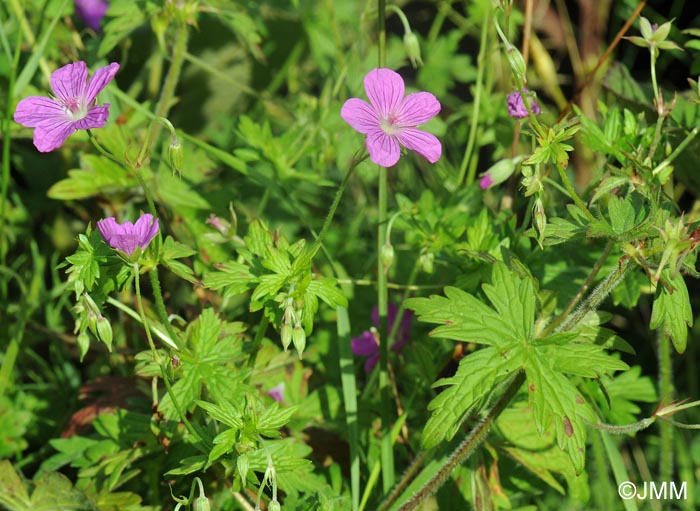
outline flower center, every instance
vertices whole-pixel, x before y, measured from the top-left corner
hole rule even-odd
[[[88,112],[87,105],[85,105],[84,101],[74,98],[72,98],[64,103],[64,110],[70,120],[75,122],[81,120],[87,116]]]
[[[380,127],[386,134],[391,136],[396,135],[400,131],[400,127],[395,124],[396,120],[396,116],[392,114],[389,114],[388,118],[382,118],[380,121]]]

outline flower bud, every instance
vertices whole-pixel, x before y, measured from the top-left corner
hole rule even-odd
[[[280,503],[276,500],[272,500],[274,501],[271,501],[268,507],[269,511],[281,511],[281,507]]]
[[[209,501],[207,497],[202,495],[195,499],[194,504],[194,508],[193,506],[194,511],[210,511],[211,509]]]
[[[542,200],[539,198],[537,198],[534,203],[533,208],[533,222],[536,229],[538,233],[537,241],[542,249],[544,237],[546,226],[547,219]]]
[[[306,345],[306,335],[304,329],[300,325],[296,325],[293,329],[292,334],[292,340],[293,344],[299,355],[301,357]]]
[[[421,52],[420,45],[418,39],[415,34],[411,31],[407,31],[404,35],[403,39],[404,47],[407,55],[414,69],[423,66],[423,62],[421,56]]]
[[[480,187],[483,189],[487,189],[504,182],[511,176],[522,159],[522,156],[518,156],[511,159],[502,159],[490,167],[483,175],[480,181]]]
[[[525,83],[526,79],[525,73],[526,68],[524,59],[520,51],[515,47],[511,45],[508,45],[506,53],[507,59],[514,75],[518,77],[515,83]]]
[[[182,146],[177,138],[173,138],[169,147],[169,158],[172,169],[177,172],[180,173],[183,164],[184,158]]]
[[[288,322],[284,322],[281,327],[280,331],[281,339],[284,349],[287,350],[289,346],[292,341],[293,328]]]
[[[421,268],[425,273],[432,274],[434,270],[434,254],[431,252],[425,252],[420,255],[419,259],[419,263]]]
[[[111,353],[111,347],[113,336],[111,325],[109,321],[103,316],[99,316],[96,322],[96,326],[97,336],[107,347]]]
[[[380,254],[380,261],[385,273],[386,273],[393,264],[395,259],[395,254],[393,246],[388,239],[382,247]]]

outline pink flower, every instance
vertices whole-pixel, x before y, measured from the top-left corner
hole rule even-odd
[[[268,390],[266,393],[279,403],[283,402],[284,396],[283,398],[285,387],[284,382],[280,382],[275,386]]]
[[[508,107],[508,112],[509,116],[519,119],[525,118],[529,115],[524,103],[523,102],[523,97],[527,100],[533,114],[538,115],[541,111],[540,106],[535,98],[533,93],[530,93],[527,89],[523,89],[521,94],[520,92],[516,91],[508,95],[507,101]]]
[[[364,367],[366,373],[370,373],[380,359],[380,353],[378,339],[378,335],[375,328],[364,332],[357,337],[351,340],[352,346],[352,351],[355,355],[367,357]],[[410,326],[412,315],[411,311],[405,310],[400,324],[396,334],[395,340],[391,348],[395,351],[399,351],[409,342]],[[387,317],[388,329],[391,330],[396,319],[398,308],[395,304],[389,302],[388,306]],[[372,320],[375,326],[379,327],[379,317],[378,308],[376,305],[372,312]]]
[[[355,130],[366,135],[366,146],[373,162],[384,167],[391,167],[398,162],[400,155],[400,144],[418,153],[433,164],[441,158],[442,148],[440,141],[431,134],[415,128],[428,121],[440,112],[441,106],[433,94],[426,92],[412,93],[404,98],[405,88],[403,80],[399,74],[389,69],[374,69],[365,76],[364,87],[371,104],[357,98],[348,99],[342,107],[341,116]]]
[[[48,152],[60,147],[73,132],[79,129],[103,128],[109,115],[109,104],[96,105],[96,97],[114,77],[119,68],[119,64],[113,63],[96,71],[91,79],[87,81],[87,65],[82,61],[60,67],[51,76],[51,87],[56,97],[31,96],[19,101],[13,119],[22,126],[35,128],[34,135],[34,144],[40,152]]]
[[[157,233],[159,229],[158,219],[149,214],[144,214],[133,224],[127,221],[120,225],[112,216],[97,222],[97,226],[106,243],[111,247],[131,256],[139,247],[144,251]]]
[[[100,29],[101,21],[108,9],[108,2],[105,0],[75,0],[75,11],[78,17],[91,29],[97,33]]]

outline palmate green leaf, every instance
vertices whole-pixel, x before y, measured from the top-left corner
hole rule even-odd
[[[243,359],[241,333],[243,329],[241,324],[224,324],[211,309],[205,309],[199,317],[189,325],[186,331],[186,347],[179,355],[182,376],[171,388],[181,408],[190,410],[205,388],[213,401],[218,402],[242,400],[246,392],[253,392],[245,382],[250,370],[234,366]],[[161,399],[159,408],[166,418],[175,420],[178,416],[169,393]]]
[[[43,472],[34,483],[35,488],[31,496],[31,501],[29,509],[33,511],[59,511],[63,510],[78,511],[97,511],[95,504],[81,491],[73,487],[72,483],[65,475],[55,472]]]
[[[503,263],[496,263],[493,268],[491,284],[484,284],[483,289],[500,316],[500,320],[508,324],[515,334],[515,339],[526,340],[531,338],[533,325],[535,317],[535,309],[536,301],[534,288],[531,281],[527,279],[521,279],[512,274]]]
[[[687,341],[688,329],[693,323],[693,317],[687,288],[683,277],[679,272],[671,278],[669,270],[663,270],[662,275],[662,280],[666,285],[658,285],[650,322],[650,329],[662,328],[662,334],[671,339],[677,352],[681,354],[685,352]]]
[[[581,474],[585,467],[586,425],[583,418],[590,423],[595,423],[595,415],[590,407],[581,396],[575,385],[553,367],[545,357],[536,352],[527,357],[525,370],[527,378],[526,382],[530,404],[533,408],[538,432],[543,434],[550,421],[554,422],[558,447],[567,452],[577,474]]]
[[[310,282],[307,288],[307,292],[316,296],[328,305],[333,308],[340,306],[347,307],[348,303],[346,298],[342,291],[338,288],[336,280],[331,278],[321,278]]]
[[[495,311],[473,296],[457,288],[446,287],[444,291],[446,296],[433,295],[428,298],[414,298],[406,300],[406,306],[414,311],[420,321],[443,324],[430,332],[431,336],[460,341],[499,346],[504,344],[513,336],[507,324],[501,320]]]
[[[433,412],[422,433],[421,442],[424,448],[431,448],[446,440],[450,440],[455,434],[468,413],[478,402],[489,394],[497,385],[521,366],[522,347],[515,343],[504,350],[488,347],[477,351],[462,359],[454,376],[437,381],[433,386],[450,386],[429,403],[428,409]]]
[[[591,378],[598,378],[605,374],[611,374],[616,371],[629,369],[627,364],[611,356],[600,345],[585,343],[568,343],[563,345],[556,345],[538,346],[536,352],[541,359],[549,361],[555,370],[562,373]]]
[[[258,280],[246,265],[233,261],[228,261],[217,265],[216,266],[217,271],[208,272],[204,277],[203,282],[205,287],[218,291],[223,291],[223,297],[231,297],[245,292],[254,287]]]

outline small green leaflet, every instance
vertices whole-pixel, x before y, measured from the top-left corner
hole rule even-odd
[[[685,351],[687,342],[688,328],[692,326],[693,318],[688,291],[683,277],[678,273],[672,278],[668,270],[663,270],[661,279],[666,285],[659,284],[653,306],[650,324],[651,329],[661,328],[664,335],[670,338],[677,352],[681,354]]]

